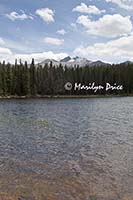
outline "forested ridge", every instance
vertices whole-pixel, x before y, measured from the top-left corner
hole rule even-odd
[[[6,64],[6,62],[0,63],[0,96],[34,96],[41,95],[39,96],[52,95],[87,95],[85,94],[91,95],[95,93],[91,90],[87,91],[75,91],[73,90],[69,91],[65,90],[64,86],[66,82],[71,82],[72,84],[77,83],[81,83],[85,85],[94,82],[98,85],[105,85],[107,82],[113,85],[115,83],[123,85],[124,89],[121,91],[117,91],[113,92],[111,91],[107,92],[103,90],[96,93],[97,94],[133,94],[133,63],[126,63],[114,65],[106,66],[97,66],[91,67],[87,66],[83,67],[76,66],[72,67],[64,67],[60,64],[59,66],[53,66],[52,61],[49,66],[47,63],[43,68],[41,65],[35,65],[34,58],[29,66],[27,62],[23,63],[21,61],[17,64],[17,60],[14,65],[10,64],[11,63]]]

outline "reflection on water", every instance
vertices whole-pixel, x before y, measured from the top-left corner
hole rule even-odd
[[[133,200],[133,120],[133,97],[118,98],[78,99],[44,100],[1,100],[0,103],[0,200]]]

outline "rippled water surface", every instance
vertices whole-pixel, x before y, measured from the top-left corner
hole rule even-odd
[[[38,100],[1,100],[0,103],[0,200],[133,200],[133,97],[125,97],[123,98],[67,99],[47,100],[42,99]]]

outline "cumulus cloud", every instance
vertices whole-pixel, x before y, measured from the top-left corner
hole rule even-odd
[[[73,53],[75,56],[79,55],[77,56],[85,57],[91,60],[101,60],[107,62],[115,63],[122,62],[128,60],[133,61],[133,36],[132,34],[129,36],[124,36],[118,39],[112,40],[105,43],[96,43],[93,45],[89,45],[85,47],[81,46],[76,48]],[[8,62],[14,63],[15,59],[22,59],[22,61],[27,61],[30,63],[32,58],[34,58],[36,63],[40,62],[46,59],[52,59],[59,60],[69,55],[66,53],[55,53],[52,51],[36,53],[18,54],[14,53],[8,48],[6,48],[0,47],[0,59],[1,63],[4,59],[7,63]]]
[[[13,55],[13,59],[12,60],[16,59],[14,58],[18,59],[22,59],[22,61],[26,61],[25,60],[29,62],[31,62],[31,59],[34,58],[36,63],[38,63],[46,59],[52,59],[59,60],[69,55],[65,53],[54,53],[53,51],[49,51],[47,52],[38,53],[28,54],[17,54]]]
[[[26,62],[30,63],[32,58],[34,58],[36,63],[38,63],[46,59],[52,59],[59,60],[69,55],[66,53],[55,53],[52,51],[37,53],[21,54],[17,54],[13,53],[10,49],[6,48],[1,48],[0,46],[0,61],[2,62],[4,60],[7,62],[14,63],[15,61],[15,59],[20,59],[23,61],[21,62],[28,61]]]
[[[21,14],[18,13],[14,11],[9,14],[6,14],[6,17],[13,21],[18,20],[24,20],[29,19],[33,19],[33,16],[25,14],[25,12],[23,11],[21,11]]]
[[[133,0],[106,0],[106,2],[111,2],[118,5],[119,7],[127,10],[133,10]],[[132,2],[132,6],[131,4]]]
[[[2,47],[0,47],[0,61],[1,63],[4,59],[7,63],[8,61],[9,60],[11,59],[13,54],[12,53],[10,49]]]
[[[0,56],[5,55],[12,55],[12,53],[10,49],[6,48],[0,47]]]
[[[64,43],[64,39],[60,39],[51,37],[47,37],[43,39],[43,42],[49,44],[60,46],[61,45]]]
[[[85,47],[79,47],[74,50],[74,54],[77,55],[81,55],[79,56],[85,57],[92,60],[102,60],[106,62],[115,62],[113,63],[122,62],[128,60],[129,60],[133,61],[133,35],[129,35],[131,36],[124,36],[118,39],[112,40],[108,42],[104,43],[96,43],[93,45],[92,45]]]
[[[63,29],[61,29],[56,32],[61,35],[65,35],[66,33],[67,32]]]
[[[40,16],[40,18],[42,18],[44,22],[49,23],[54,22],[54,11],[48,8],[42,8],[37,10],[36,9],[36,14]]]
[[[75,12],[76,11],[77,12],[89,14],[94,14],[99,15],[97,14],[105,13],[105,10],[99,10],[95,5],[91,5],[87,6],[85,3],[81,3],[81,4],[75,7],[75,9],[74,7],[72,11]]]
[[[98,21],[92,21],[88,16],[82,15],[78,17],[77,22],[79,24],[83,25],[86,29],[88,34],[103,36],[108,37],[115,37],[120,36],[131,33],[133,27],[132,26],[131,19],[130,21],[130,16],[125,16],[125,17],[119,14],[116,14],[112,15],[105,15],[97,20]]]

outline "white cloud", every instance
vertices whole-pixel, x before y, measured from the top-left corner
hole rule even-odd
[[[96,14],[97,15],[98,14],[105,13],[105,10],[99,10],[95,5],[91,5],[87,6],[85,3],[81,3],[81,4],[77,6],[73,9],[73,13],[75,10],[77,12],[89,14]]]
[[[0,37],[0,45],[4,45],[5,44],[4,40]]]
[[[102,43],[96,43],[96,44],[85,47],[79,47],[74,50],[74,54],[80,56],[85,57],[92,60],[102,60],[106,62],[115,62],[113,63],[122,62],[128,60],[129,60],[133,61],[133,35],[129,35],[131,36],[125,36],[118,39],[109,41],[110,42]]]
[[[36,63],[38,63],[46,59],[52,59],[59,60],[69,55],[65,53],[55,53],[52,51],[37,53],[21,54],[17,54],[13,53],[10,49],[6,48],[1,48],[0,46],[0,61],[2,62],[4,60],[7,62],[14,63],[15,61],[15,59],[20,59],[23,61],[21,62],[28,61],[26,62],[30,63],[32,58],[34,58]]]
[[[64,39],[53,38],[51,37],[47,37],[45,38],[44,38],[43,42],[48,44],[57,45],[58,46],[63,44],[64,43]]]
[[[61,29],[56,32],[61,35],[65,35],[66,33],[67,32],[63,29]]]
[[[32,19],[34,18],[30,15],[25,14],[25,12],[24,11],[20,11],[23,13],[19,14],[18,13],[14,11],[9,14],[6,14],[6,18],[7,17],[11,20],[13,21],[18,20]]]
[[[16,54],[14,55],[12,60],[14,61],[16,57],[16,59],[22,59],[22,61],[26,61],[25,60],[29,62],[31,62],[31,59],[34,58],[36,63],[40,62],[46,59],[52,59],[59,60],[69,55],[65,53],[55,53],[51,51],[47,51],[49,52],[36,53],[30,54]]]
[[[54,11],[48,8],[42,8],[37,10],[36,9],[36,14],[40,16],[43,20],[44,21],[47,23],[55,22],[54,21]]]
[[[12,57],[12,53],[10,49],[2,47],[0,47],[0,62],[4,61],[4,59],[7,63]]]
[[[106,2],[111,2],[118,5],[119,7],[127,10],[133,10],[133,0],[106,0]],[[132,6],[131,4],[132,2]]]
[[[0,56],[7,55],[12,55],[12,53],[10,49],[6,48],[0,47]]]
[[[78,23],[82,25],[87,29],[87,33],[89,34],[102,36],[109,37],[114,37],[121,36],[127,34],[129,34],[132,30],[132,24],[129,16],[127,16],[123,17],[123,16],[119,14],[115,14],[113,15],[105,15],[97,20],[98,21],[93,21],[87,16],[82,15],[78,17],[77,22]]]
[[[86,47],[82,47],[84,46],[79,47],[74,50],[74,55],[77,56],[85,57],[91,60],[102,60],[106,62],[116,63],[121,62],[128,60],[129,60],[133,61],[133,34],[129,35],[131,36],[124,36],[118,39],[112,40],[108,42],[104,43],[96,43],[93,45],[89,45]],[[31,59],[34,58],[36,63],[40,62],[46,59],[52,59],[59,60],[69,55],[65,53],[55,53],[52,51],[36,53],[18,54],[14,53],[8,48],[6,48],[0,47],[0,59],[1,63],[4,59],[7,63],[8,62],[14,63],[15,59],[22,59],[22,61],[28,61],[28,63],[31,62]]]

